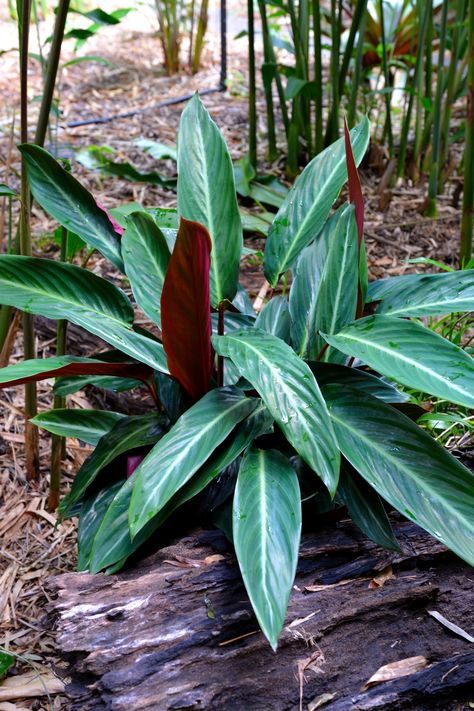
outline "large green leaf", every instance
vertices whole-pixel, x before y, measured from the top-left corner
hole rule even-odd
[[[222,135],[196,93],[183,111],[179,129],[178,152],[178,211],[183,217],[203,224],[208,230],[212,241],[211,264],[211,303],[214,308],[224,299],[232,301],[236,293],[238,281],[239,262],[243,244],[242,231],[235,190],[232,162]]]
[[[368,292],[370,301],[382,301],[377,307],[377,313],[398,316],[411,316],[444,315],[449,313],[474,310],[474,269],[461,271],[449,272],[437,274],[418,274],[393,277],[370,283]]]
[[[427,434],[409,419],[389,406],[366,394],[362,396],[356,391],[332,386],[325,389],[328,405],[334,424],[339,446],[344,455],[355,468],[380,495],[403,514],[420,525],[470,564],[474,566],[474,475]]]
[[[19,147],[26,162],[29,184],[34,198],[43,209],[69,230],[78,235],[86,242],[97,249],[117,267],[123,270],[119,237],[106,213],[98,207],[92,195],[45,150],[33,144],[25,144]]]
[[[67,518],[72,507],[82,496],[104,467],[109,464],[121,454],[135,448],[154,445],[164,434],[163,419],[155,414],[130,416],[118,421],[107,434],[102,437],[93,453],[87,458],[77,473],[71,490],[64,498],[61,503],[59,509],[62,516]]]
[[[267,238],[264,263],[265,275],[272,286],[276,285],[280,274],[287,270],[294,262],[303,248],[316,238],[327,218],[330,210],[342,187],[347,178],[347,173],[344,138],[341,138],[316,156],[305,168],[286,197],[275,218]],[[358,166],[365,153],[369,138],[369,122],[367,118],[351,130],[351,139],[355,161]]]
[[[351,323],[335,336],[325,336],[327,341],[346,354],[360,359],[375,370],[407,386],[468,407],[474,407],[474,364],[472,358],[460,348],[418,323],[385,316],[370,316]]]
[[[77,536],[78,551],[77,570],[82,571],[87,570],[89,559],[96,534],[100,526],[104,516],[115,496],[122,486],[124,481],[120,480],[105,488],[98,492],[93,492],[90,496],[86,497],[81,508]]]
[[[357,302],[358,266],[358,248],[357,225],[355,219],[355,209],[353,205],[344,205],[329,220],[317,239],[302,252],[297,265],[290,295],[290,309],[292,320],[292,343],[298,354],[305,359],[316,359],[324,343],[318,332],[335,333],[347,323],[355,318]],[[346,361],[346,357],[327,349],[323,356],[324,360]]]
[[[318,384],[323,391],[324,387],[329,384],[338,384],[341,386],[355,388],[389,403],[405,403],[410,399],[407,394],[399,390],[392,384],[372,374],[360,369],[337,364],[320,362],[309,362],[308,364],[316,378]]]
[[[400,548],[394,534],[383,504],[380,498],[373,488],[366,483],[352,467],[346,461],[341,467],[338,494],[346,505],[353,521],[366,536],[382,547],[400,552]]]
[[[96,573],[127,558],[147,540],[179,506],[198,494],[218,475],[220,471],[231,464],[254,439],[268,430],[273,420],[263,404],[259,404],[244,421],[240,423],[190,480],[175,494],[159,513],[150,520],[132,541],[128,525],[128,513],[135,477],[135,473],[126,481],[116,495],[101,523],[94,541],[89,567],[91,573]]]
[[[259,401],[246,398],[242,391],[230,387],[213,390],[208,393],[182,415],[169,431],[145,458],[136,471],[133,492],[129,512],[129,521],[132,538],[156,515],[204,463],[238,423],[253,411]]]
[[[287,299],[281,296],[278,296],[271,299],[261,310],[255,322],[255,327],[263,330],[278,337],[289,344],[290,338],[291,319],[289,307]]]
[[[322,479],[333,495],[337,487],[339,468],[339,454],[333,430],[325,402],[314,377],[307,364],[302,361],[288,345],[278,338],[258,329],[250,329],[232,332],[226,336],[214,337],[213,342],[216,352],[231,359],[245,378],[252,384],[262,398],[288,440],[307,463]]]
[[[170,252],[166,240],[161,231],[151,216],[144,212],[135,212],[128,216],[125,232],[122,237],[122,252],[125,268],[136,302],[150,319],[160,326],[160,303],[163,284],[170,256]]]
[[[86,410],[59,408],[40,413],[31,419],[32,423],[54,434],[66,437],[73,437],[95,446],[103,435],[108,433],[117,422],[125,417],[123,413],[101,410]]]
[[[301,530],[301,501],[297,475],[286,458],[279,451],[250,449],[244,457],[238,475],[233,506],[233,535],[236,554],[246,589],[261,628],[275,652],[279,634],[283,626],[290,594],[296,571]]]
[[[166,358],[161,344],[132,330],[133,310],[129,300],[121,290],[100,277],[85,269],[47,259],[12,255],[0,255],[0,303],[14,306],[24,311],[42,315],[52,319],[67,319],[100,337],[121,351],[154,368],[163,372],[168,372]]]

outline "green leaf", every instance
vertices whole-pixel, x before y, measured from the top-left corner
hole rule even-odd
[[[233,536],[236,553],[243,580],[259,624],[272,647],[276,652],[278,637],[284,623],[288,602],[296,571],[301,531],[301,506],[299,486],[297,476],[287,459],[279,451],[250,449],[243,459],[238,476],[233,505]]]
[[[224,139],[196,93],[183,111],[179,129],[178,154],[178,211],[183,217],[203,224],[208,230],[212,241],[211,264],[211,305],[216,308],[224,298],[232,302],[237,290],[240,257],[243,245],[242,230],[235,189],[232,163]]]
[[[54,394],[63,397],[74,393],[90,385],[114,392],[123,392],[135,388],[144,386],[143,382],[132,378],[126,378],[110,376],[89,376],[81,376],[61,377],[57,378],[53,388]]]
[[[338,490],[338,494],[346,506],[353,521],[367,537],[378,545],[391,550],[402,552],[395,536],[381,499],[372,487],[368,485],[351,466],[344,462],[341,468]]]
[[[358,240],[354,205],[344,205],[330,219],[317,239],[302,252],[296,268],[294,281],[290,294],[290,310],[292,318],[292,342],[298,354],[305,359],[316,359],[324,343],[318,332],[322,331],[331,334],[338,331],[347,323],[355,318],[357,305],[358,263]],[[341,355],[327,349],[322,359],[341,361]],[[342,363],[347,358],[342,355]]]
[[[83,495],[102,469],[110,463],[121,454],[135,448],[153,445],[163,436],[163,419],[155,414],[139,415],[126,417],[118,421],[107,434],[102,437],[93,453],[87,458],[77,473],[71,490],[64,498],[60,505],[59,510],[62,517],[67,517],[72,507]]]
[[[474,270],[464,270],[437,274],[417,274],[393,277],[370,283],[368,292],[370,301],[381,301],[376,310],[378,314],[385,314],[393,316],[411,316],[444,315],[454,312],[470,311],[474,310]]]
[[[179,506],[198,494],[218,475],[220,471],[231,464],[254,439],[268,430],[273,421],[264,405],[259,404],[248,417],[235,428],[224,442],[198,471],[170,500],[159,513],[150,520],[132,541],[128,525],[128,513],[135,477],[135,473],[123,485],[115,497],[102,521],[94,542],[89,568],[92,574],[127,558],[147,540]]]
[[[103,435],[108,433],[117,422],[125,417],[123,414],[111,411],[97,410],[84,410],[62,408],[40,413],[30,420],[34,424],[54,434],[66,437],[73,437],[95,446]]]
[[[392,384],[372,374],[360,369],[338,364],[319,362],[309,362],[308,364],[324,394],[324,388],[326,385],[335,384],[345,387],[355,388],[389,403],[405,403],[410,399],[407,394],[399,390]]]
[[[67,319],[93,333],[123,352],[152,367],[163,372],[168,372],[165,354],[161,344],[132,330],[133,310],[129,300],[121,290],[100,277],[85,269],[47,259],[12,255],[0,255],[0,303],[10,305],[30,313],[39,314],[52,319]]]
[[[77,571],[83,571],[87,570],[90,556],[95,537],[106,512],[117,493],[123,485],[123,481],[121,480],[97,492],[93,492],[90,496],[86,497],[80,511],[77,539],[78,550]]]
[[[333,430],[325,402],[314,377],[307,364],[302,361],[288,345],[278,338],[258,329],[238,330],[227,335],[213,338],[214,347],[217,353],[230,358],[245,378],[252,384],[262,398],[287,439],[306,462],[322,479],[333,496],[336,491],[339,471],[339,455]]]
[[[44,149],[32,144],[18,146],[27,165],[28,178],[32,194],[39,205],[62,225],[81,237],[84,241],[97,249],[117,267],[123,270],[119,238],[111,222],[103,210],[98,207],[92,195]]]
[[[64,63],[62,66],[63,69],[83,62],[87,62],[98,63],[107,66],[113,66],[113,63],[101,56],[95,55],[84,55],[82,56],[76,57]]]
[[[332,206],[347,178],[344,138],[341,138],[316,156],[308,165],[297,179],[276,216],[267,239],[264,263],[265,275],[271,286],[275,286],[281,273],[285,272],[294,262],[303,248],[315,238],[323,227]],[[358,166],[366,150],[369,138],[369,122],[367,118],[351,130],[351,139],[355,160]]]
[[[235,388],[221,388],[209,392],[179,418],[177,422],[145,458],[136,471],[135,482],[129,512],[129,521],[132,538],[157,514],[210,456],[219,444],[225,439],[232,429],[256,407],[258,401],[246,398],[242,392]]]
[[[358,358],[375,370],[407,386],[456,403],[468,407],[474,407],[474,366],[472,358],[460,348],[418,323],[385,316],[370,316],[354,322],[343,329],[339,334],[332,336],[324,336],[329,343],[348,355]]]
[[[105,175],[125,178],[135,182],[154,184],[169,188],[173,188],[176,184],[176,178],[170,178],[155,171],[145,172],[140,171],[131,163],[127,161],[114,161],[113,158],[117,152],[116,150],[106,145],[90,145],[76,152],[76,158],[81,164],[90,169],[94,169],[98,170]]]
[[[159,326],[161,325],[160,312],[160,303],[163,284],[170,256],[170,252],[165,238],[151,216],[143,212],[134,212],[127,218],[127,226],[122,237],[122,254],[125,266],[125,271],[129,279],[133,294],[137,303],[148,317]]]
[[[288,302],[285,297],[278,296],[271,299],[261,310],[255,322],[255,327],[274,335],[288,343],[290,342],[290,334],[291,320]]]
[[[3,183],[0,183],[0,197],[13,197],[18,196],[18,193],[7,185]]]
[[[0,650],[0,681],[5,676],[9,668],[12,667],[15,662],[15,657],[7,652]]]
[[[150,139],[142,138],[134,141],[134,144],[139,148],[150,155],[156,160],[171,159],[177,162],[177,150],[175,146],[171,146],[160,142],[154,141]]]
[[[411,520],[417,523],[469,563],[474,566],[474,475],[412,421],[391,407],[365,394],[361,397],[358,392],[334,386],[325,390],[340,449],[352,465],[383,498]]]

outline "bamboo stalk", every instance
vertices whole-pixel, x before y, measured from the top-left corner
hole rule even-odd
[[[414,94],[412,91],[409,96],[407,108],[404,119],[401,134],[397,168],[397,174],[400,178],[404,175],[406,158],[406,153],[409,133],[411,125],[411,118],[414,100]],[[420,71],[421,73],[422,67],[426,33],[428,22],[432,12],[431,2],[425,2],[425,5],[420,30],[413,83],[416,87]]]
[[[208,0],[201,0],[201,4],[198,21],[198,25],[194,49],[192,68],[192,74],[196,73],[199,69],[202,52],[204,44],[204,37],[206,33],[208,20]]]
[[[464,184],[461,229],[461,240],[460,257],[462,266],[470,261],[472,254],[472,239],[474,204],[474,162],[472,158],[474,149],[474,0],[469,0],[469,16],[468,23],[469,43],[467,91],[466,122],[464,161]]]
[[[256,86],[255,63],[255,54],[254,45],[255,41],[254,20],[254,9],[253,0],[247,0],[248,30],[248,53],[249,75],[249,94],[248,98],[249,114],[249,162],[255,169],[257,164],[257,127],[256,104]]]
[[[20,92],[21,96],[20,115],[20,137],[22,143],[27,143],[28,139],[28,60],[29,32],[31,12],[31,0],[23,0],[20,30]],[[37,429],[29,420],[37,414],[37,396],[35,383],[27,383],[25,387],[25,446],[27,479],[38,479],[39,469],[38,436]],[[22,156],[21,185],[20,232],[20,253],[25,256],[31,256],[30,211],[30,198],[26,167],[26,162]],[[36,353],[35,344],[34,321],[32,314],[25,313],[23,317],[23,327],[24,355],[25,359],[35,358]]]
[[[323,97],[322,74],[322,56],[321,33],[321,16],[319,0],[313,0],[312,4],[313,16],[313,33],[314,55],[314,70],[315,92],[315,154],[320,153],[323,149],[324,145],[323,126]]]
[[[428,196],[425,214],[429,217],[437,217],[437,202],[438,186],[440,169],[439,162],[440,157],[441,123],[441,115],[444,75],[444,61],[446,41],[447,20],[448,6],[448,0],[443,0],[440,30],[440,34],[435,102],[433,108],[434,115],[430,165]]]
[[[352,128],[356,122],[357,114],[357,106],[358,92],[361,84],[362,66],[364,50],[364,39],[366,23],[366,12],[364,12],[362,18],[359,28],[359,32],[357,44],[357,50],[354,75],[352,83],[350,101],[348,113],[348,119],[349,127]]]
[[[262,67],[262,76],[265,95],[267,115],[268,160],[273,161],[277,158],[277,154],[274,108],[272,90],[272,81],[273,71],[271,67],[275,65],[272,61],[273,52],[266,11],[266,5],[264,0],[257,0],[261,19],[264,56],[264,64]],[[271,68],[271,73],[267,70]]]
[[[385,0],[379,0],[382,47],[382,65],[384,77],[385,99],[386,114],[384,134],[386,134],[388,139],[389,158],[392,159],[394,155],[394,145],[391,118],[391,95],[387,91],[390,87],[390,83],[387,56],[387,48],[385,31],[384,14],[383,4]]]

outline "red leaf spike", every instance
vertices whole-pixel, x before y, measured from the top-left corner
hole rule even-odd
[[[176,241],[166,272],[161,299],[161,312],[162,340],[171,376],[178,381],[195,402],[208,391],[212,365],[210,293],[210,264],[211,240],[207,229],[199,223],[181,218]]]

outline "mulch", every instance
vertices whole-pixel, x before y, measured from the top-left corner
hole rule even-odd
[[[113,62],[110,66],[79,64],[63,70],[60,79],[60,102],[61,116],[49,139],[65,152],[92,144],[112,146],[117,152],[116,158],[130,161],[145,171],[156,168],[151,158],[137,149],[133,139],[145,137],[174,145],[182,105],[155,109],[156,102],[218,85],[219,77],[219,50],[217,36],[210,35],[202,69],[195,77],[183,72],[172,78],[162,75],[159,44],[152,31],[128,30],[126,22],[116,28],[109,28],[87,45],[87,54],[99,54]],[[50,436],[40,432],[40,469],[38,482],[26,482],[23,440],[23,393],[21,387],[0,391],[0,646],[22,656],[14,670],[19,676],[37,666],[53,669],[56,664],[54,638],[42,622],[48,598],[44,583],[48,576],[75,570],[75,520],[59,523],[46,507],[50,448]],[[460,217],[458,177],[453,174],[447,184],[446,193],[439,199],[439,218],[428,220],[422,216],[427,185],[403,181],[390,191],[379,191],[386,159],[375,146],[362,168],[363,191],[366,198],[366,238],[370,278],[379,278],[425,268],[408,264],[407,260],[426,256],[457,267]],[[234,160],[245,154],[247,137],[247,103],[245,82],[240,78],[246,67],[245,39],[229,39],[229,87],[226,92],[207,95],[203,101],[223,132]],[[18,185],[19,161],[14,145],[17,141],[19,96],[16,53],[3,54],[0,76],[0,181]],[[176,194],[163,188],[104,176],[74,163],[74,173],[106,208],[133,201],[165,207],[176,206]],[[44,237],[54,229],[54,223],[35,205],[32,222],[36,253],[54,252],[56,248]],[[68,440],[62,486],[67,491],[74,473],[91,450],[76,440]],[[264,110],[263,96],[258,97],[260,172],[272,172],[285,181],[282,159],[271,165],[265,163]],[[7,705],[0,699],[0,710],[64,708],[65,697],[59,693],[46,702],[44,696]],[[121,113],[138,108],[144,111],[133,117],[85,127],[67,128],[66,122]],[[265,283],[260,269],[247,261],[244,265],[244,282],[255,300]],[[54,332],[39,319],[37,345],[39,357],[53,354]],[[15,43],[15,28],[2,9],[0,16],[1,50]],[[93,392],[85,391],[70,397],[71,407],[92,408],[97,401]],[[39,64],[32,60],[29,69],[32,98],[42,90]],[[97,346],[97,341],[86,341],[86,353],[80,336],[74,330],[70,339],[71,347],[88,356]],[[51,387],[45,383],[38,385],[39,409],[44,410],[51,406]],[[90,263],[95,272],[106,274],[109,267],[98,257]],[[6,240],[5,208],[0,204],[0,240]],[[22,359],[21,335],[17,335],[11,361]],[[175,166],[165,161],[158,170],[172,174]],[[32,127],[38,104],[31,102]],[[454,124],[462,113],[462,107],[455,107]],[[10,130],[14,113],[16,118],[13,140]],[[452,148],[454,158],[459,158],[459,145]],[[261,240],[249,240],[249,245],[261,245]],[[73,55],[68,47],[65,58]]]

